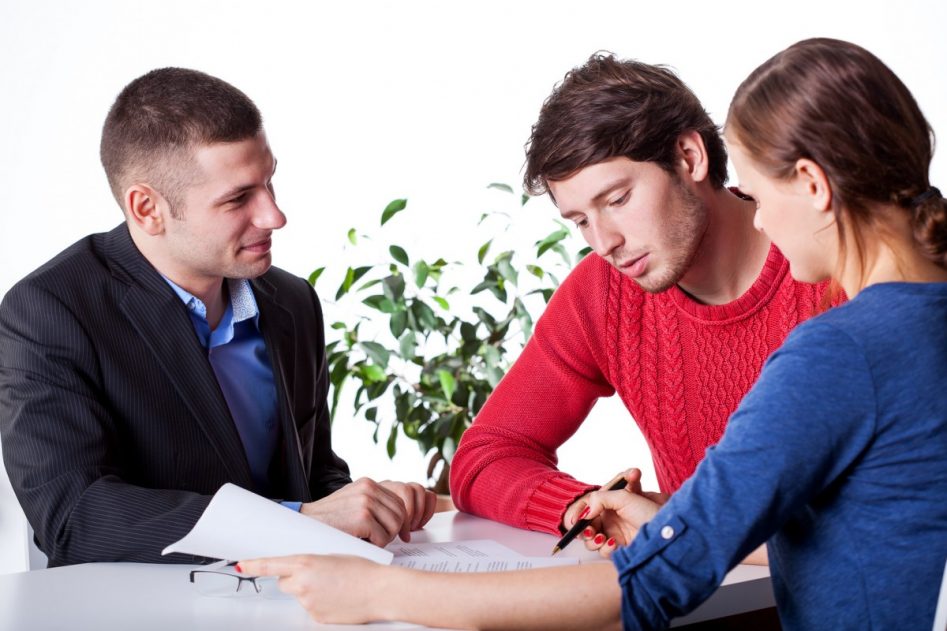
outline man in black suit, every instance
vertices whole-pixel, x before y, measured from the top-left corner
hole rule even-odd
[[[0,304],[0,427],[4,460],[14,490],[52,566],[95,561],[188,562],[184,555],[159,556],[162,549],[188,532],[220,486],[229,481],[279,501],[312,517],[380,545],[423,525],[432,515],[435,497],[417,484],[350,480],[348,467],[331,448],[322,315],[317,297],[307,282],[271,266],[271,233],[287,222],[275,201],[272,179],[276,166],[255,104],[234,86],[197,71],[169,68],[150,72],[127,85],[113,105],[102,130],[101,157],[113,194],[125,213],[125,222],[108,233],[87,236],[15,285]]]

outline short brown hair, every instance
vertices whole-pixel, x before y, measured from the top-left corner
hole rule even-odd
[[[669,69],[632,60],[618,60],[610,53],[596,53],[583,65],[568,72],[544,103],[527,144],[527,156],[524,186],[529,193],[536,195],[546,192],[548,182],[564,179],[582,168],[620,155],[638,162],[654,162],[673,175],[676,161],[676,143],[681,134],[693,130],[700,134],[708,155],[710,181],[715,188],[721,188],[727,181],[727,156],[720,132],[691,90]]]
[[[911,93],[901,80],[876,56],[853,43],[825,38],[802,40],[771,58],[751,73],[734,95],[726,122],[727,134],[743,146],[762,172],[775,179],[792,178],[797,160],[811,159],[823,169],[833,188],[833,209],[844,248],[843,220],[853,227],[856,251],[865,267],[864,235],[874,221],[871,204],[896,204],[910,214],[915,238],[924,254],[940,265],[947,267],[947,203],[929,183],[929,170],[933,153],[934,133]]]
[[[135,181],[146,181],[157,188],[168,200],[174,213],[182,188],[186,184],[185,173],[190,149],[196,145],[244,140],[262,131],[262,118],[256,106],[244,93],[225,81],[195,70],[179,68],[163,68],[151,71],[128,84],[117,97],[104,123],[100,147],[100,157],[114,197],[123,208],[123,191]]]

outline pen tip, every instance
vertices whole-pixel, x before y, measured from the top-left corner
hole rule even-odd
[[[560,552],[561,548],[559,546],[555,546],[553,549],[551,554],[554,556],[555,555],[559,552]]]

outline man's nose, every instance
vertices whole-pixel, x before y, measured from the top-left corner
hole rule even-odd
[[[260,228],[271,229],[273,230],[281,228],[285,225],[287,220],[285,215],[280,209],[272,193],[267,192],[258,208],[254,218],[254,225]]]
[[[607,257],[623,244],[623,237],[620,232],[613,227],[608,221],[598,220],[592,223],[591,234],[589,240],[589,244],[597,254],[603,257]]]

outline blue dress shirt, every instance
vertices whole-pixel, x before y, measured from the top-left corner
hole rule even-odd
[[[276,386],[263,335],[259,329],[259,311],[249,281],[242,279],[230,279],[226,281],[230,299],[223,316],[216,328],[212,330],[207,320],[207,309],[204,303],[169,279],[165,279],[186,306],[199,341],[207,351],[208,359],[214,371],[244,447],[252,476],[258,492],[265,493],[269,488],[269,469],[279,438]]]

